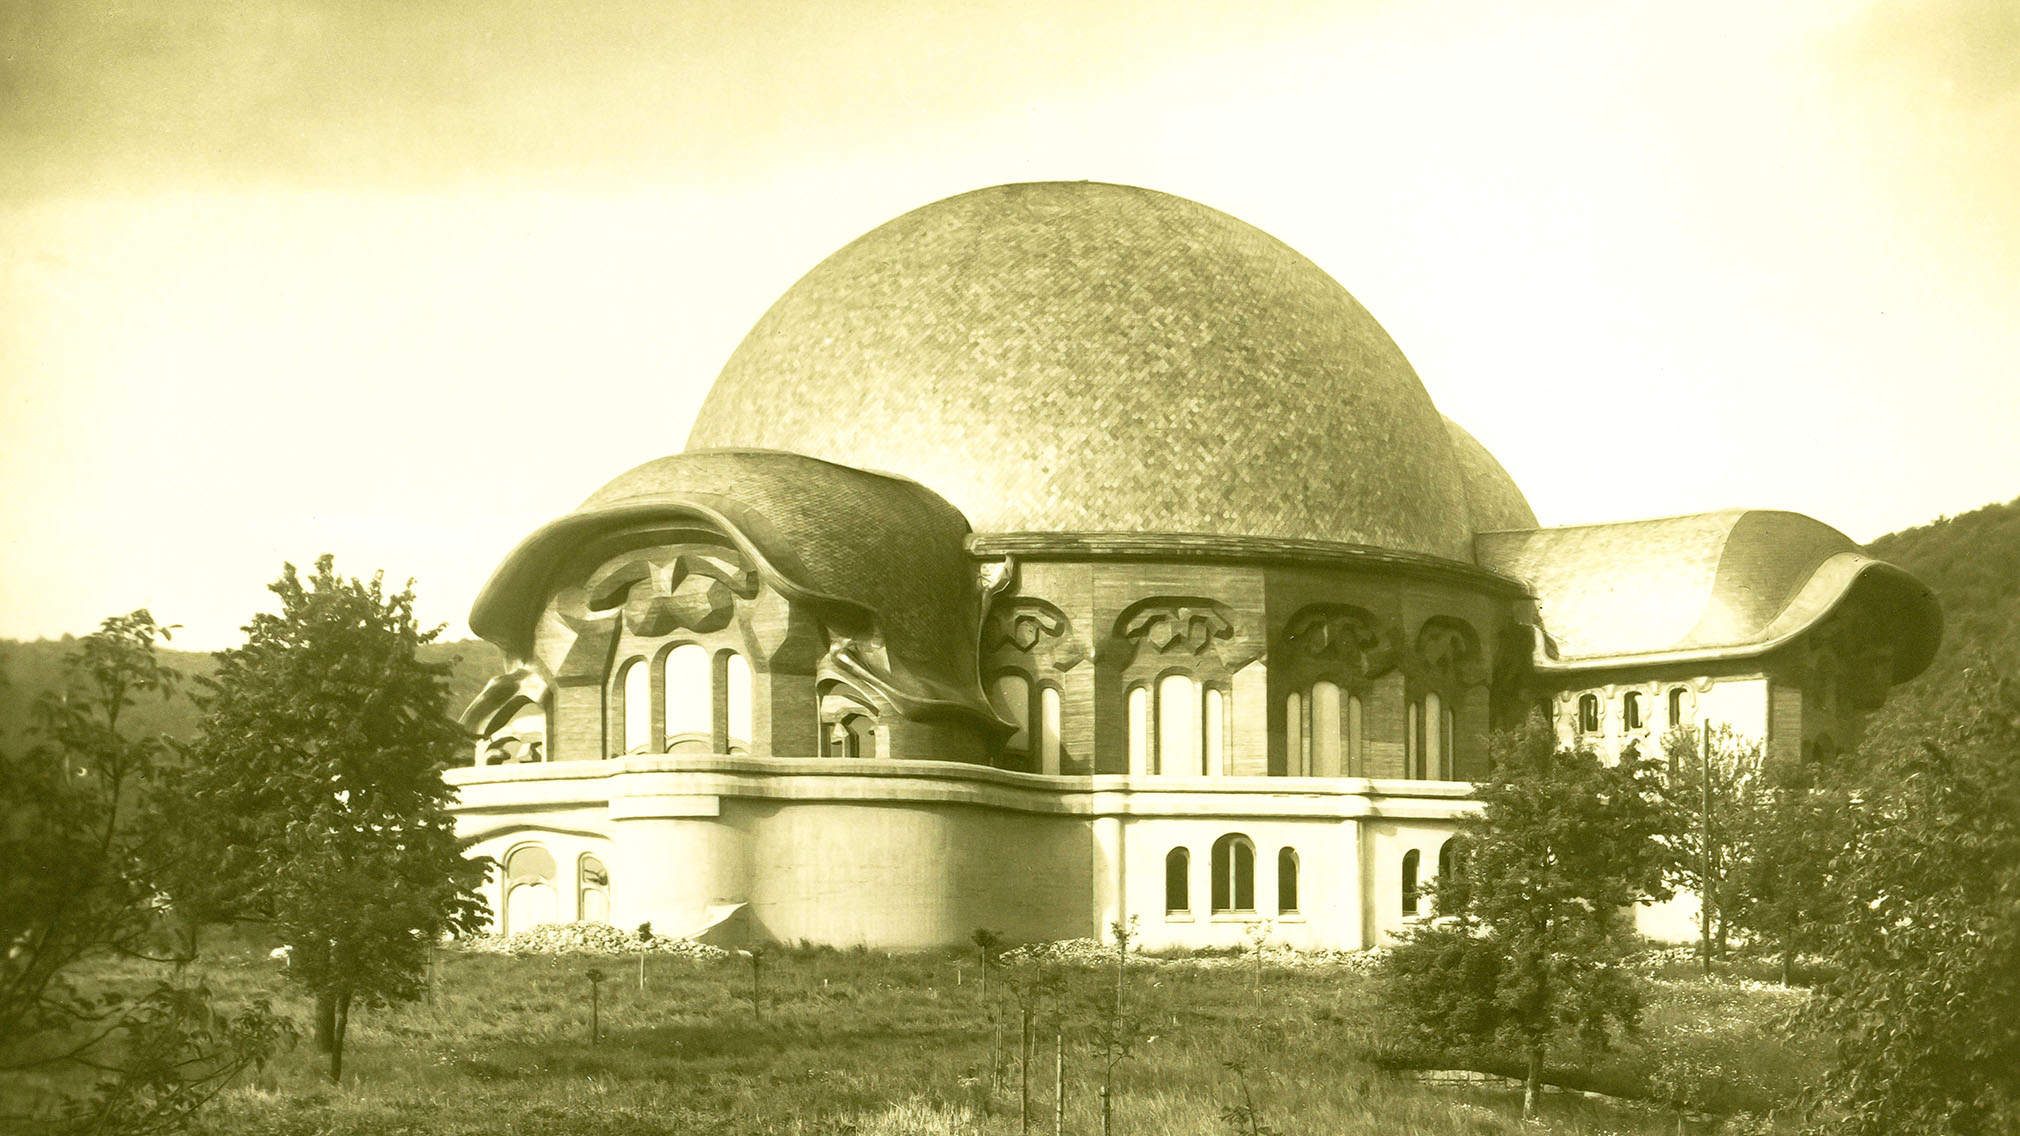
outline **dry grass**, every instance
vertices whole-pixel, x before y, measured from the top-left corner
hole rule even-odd
[[[752,1018],[748,962],[649,957],[648,989],[639,991],[636,958],[514,957],[444,951],[440,983],[428,1001],[355,1016],[342,1087],[328,1084],[321,1057],[304,1044],[253,1083],[234,1088],[205,1115],[204,1130],[220,1134],[543,1133],[1005,1134],[1018,1132],[1015,1012],[994,980],[990,1006],[980,1000],[973,957],[775,950],[765,957],[763,1019]],[[1269,970],[1259,1000],[1248,969],[1170,965],[1131,971],[1130,1004],[1146,1040],[1118,1076],[1117,1132],[1181,1136],[1232,1132],[1221,1111],[1242,1096],[1229,1060],[1241,1061],[1262,1122],[1284,1133],[1393,1133],[1476,1136],[1498,1133],[1674,1133],[1677,1120],[1657,1109],[1563,1095],[1547,1098],[1543,1127],[1521,1124],[1518,1097],[1508,1090],[1430,1087],[1394,1075],[1373,1063],[1385,1034],[1370,979],[1342,966]],[[1697,1053],[1734,1074],[1723,1103],[1763,1111],[1789,1099],[1809,1066],[1775,1021],[1797,995],[1755,988],[1670,981],[1655,985],[1645,1042],[1597,1059],[1592,1069],[1620,1086],[1643,1081],[1666,1053]],[[1098,1068],[1086,1041],[1087,1004],[1113,986],[1113,970],[1068,966],[1044,1022],[1034,1076],[1034,1129],[1052,1129],[1052,1038],[1063,1027],[1067,1062],[1065,1131],[1099,1132]],[[229,997],[274,996],[279,1006],[305,1020],[306,1005],[256,943],[245,943],[206,962],[209,980]],[[601,1043],[590,1045],[588,969],[603,969]],[[135,980],[152,976],[128,966],[107,976]]]

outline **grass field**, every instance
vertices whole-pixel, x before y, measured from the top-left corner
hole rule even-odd
[[[232,1088],[205,1113],[201,1130],[219,1133],[855,1133],[1019,1133],[1018,1014],[1000,973],[983,999],[973,955],[886,956],[861,952],[774,950],[763,957],[761,1013],[753,1014],[750,961],[649,956],[643,991],[636,957],[516,956],[444,950],[432,996],[416,1004],[354,1015],[343,1086],[327,1082],[324,1059],[304,1042],[254,1082]],[[1127,1002],[1145,1040],[1116,1073],[1115,1132],[1173,1136],[1250,1131],[1223,1111],[1248,1098],[1260,1132],[1484,1134],[1539,1131],[1519,1121],[1519,1094],[1504,1088],[1423,1084],[1386,1068],[1408,1058],[1387,1041],[1371,978],[1346,965],[1266,965],[1258,992],[1254,967],[1242,959],[1151,962],[1129,969]],[[1631,1094],[1664,1077],[1688,1079],[1721,1110],[1763,1113],[1785,1105],[1814,1071],[1808,1047],[1781,1021],[1802,995],[1759,983],[1707,982],[1679,975],[1654,981],[1643,1037],[1601,1055],[1568,1054],[1552,1068],[1566,1082]],[[1099,1133],[1099,1066],[1088,1045],[1094,1001],[1114,988],[1113,966],[1061,965],[1048,968],[1059,988],[1043,1007],[1033,1072],[1033,1131],[1053,1131],[1054,1037],[1065,1036],[1065,1132]],[[1660,1108],[1559,1093],[1545,1098],[1543,1131],[1569,1133],[1677,1133],[1678,1118]],[[265,995],[305,1022],[308,1008],[258,942],[243,942],[203,963],[209,982],[229,999]],[[590,1043],[590,969],[609,975],[599,990],[601,1039]],[[154,975],[136,963],[103,977],[138,980]],[[1685,1131],[1718,1131],[1717,1121],[1696,1120]]]

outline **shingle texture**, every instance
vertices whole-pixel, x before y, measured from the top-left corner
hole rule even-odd
[[[1919,672],[1940,635],[1941,614],[1928,590],[1904,572],[1861,555],[1848,537],[1819,521],[1791,512],[1737,509],[1662,519],[1481,534],[1476,542],[1479,565],[1526,582],[1537,598],[1542,622],[1565,662],[1586,662],[1665,653],[1745,653],[1781,642],[1829,614],[1862,577],[1885,587],[1898,619],[1901,642],[1897,678]]]
[[[1468,432],[1456,422],[1446,417],[1445,422],[1459,466],[1467,497],[1470,522],[1474,532],[1537,528],[1537,520],[1526,498],[1498,460]]]
[[[597,535],[699,508],[722,517],[754,546],[785,583],[852,604],[871,613],[895,668],[964,702],[983,705],[974,674],[979,606],[972,566],[963,546],[969,525],[951,505],[916,483],[783,452],[712,451],[665,456],[624,472],[589,497],[575,512],[537,531],[509,555],[480,595],[469,622],[478,635],[523,654],[534,622],[571,554]]]
[[[1454,441],[1411,367],[1377,322],[1329,275],[1268,234],[1199,204],[1149,190],[1096,183],[1035,183],[984,189],[926,206],[877,228],[819,264],[768,311],[729,360],[699,414],[688,447],[750,446],[795,451],[859,467],[894,471],[931,487],[959,507],[979,530],[1186,532],[1342,541],[1471,561],[1466,473],[1478,460],[1455,452]],[[1493,517],[1511,518],[1510,486],[1485,494]]]

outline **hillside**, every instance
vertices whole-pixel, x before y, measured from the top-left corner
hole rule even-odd
[[[1870,554],[1909,570],[1933,588],[1942,604],[1945,624],[1944,641],[1937,660],[1922,681],[1936,680],[1974,650],[1984,649],[2012,670],[2020,672],[2020,498],[1882,536],[1867,546]]]
[[[0,641],[0,741],[13,742],[28,724],[28,708],[38,693],[59,688],[62,681],[62,661],[74,649],[69,637],[60,640]],[[450,712],[460,712],[491,677],[505,667],[501,651],[480,639],[428,644],[421,649],[421,658],[431,662],[450,663]],[[127,714],[136,732],[163,732],[173,737],[188,738],[194,735],[199,714],[187,696],[165,701],[151,697],[142,699]],[[217,664],[211,653],[162,649],[158,653],[165,664],[192,678],[213,673]],[[202,693],[199,684],[186,680],[183,694]]]

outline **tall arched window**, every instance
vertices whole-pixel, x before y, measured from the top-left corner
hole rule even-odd
[[[1346,735],[1347,765],[1342,771],[1343,775],[1356,777],[1363,776],[1366,769],[1363,712],[1363,706],[1359,696],[1348,696],[1346,708]]]
[[[1342,774],[1341,764],[1343,747],[1342,694],[1340,687],[1331,681],[1319,680],[1311,689],[1311,731],[1312,737],[1310,775],[1322,777],[1336,777]]]
[[[1204,773],[1210,776],[1219,776],[1227,773],[1225,739],[1227,694],[1218,688],[1207,688],[1204,698]]]
[[[525,844],[512,849],[504,858],[503,869],[503,933],[510,934],[558,920],[555,881],[557,867],[553,855],[540,844]]]
[[[1595,734],[1600,732],[1600,721],[1599,698],[1594,694],[1586,693],[1579,698],[1577,723],[1578,731],[1582,734]]]
[[[1456,780],[1455,767],[1455,715],[1451,707],[1448,705],[1441,708],[1438,719],[1439,753],[1439,778],[1443,780]]]
[[[1684,724],[1687,710],[1687,689],[1679,686],[1671,688],[1668,694],[1668,726],[1673,728]]]
[[[1126,708],[1129,770],[1132,775],[1143,776],[1153,772],[1150,749],[1150,695],[1147,687],[1139,686],[1130,689],[1127,695]]]
[[[1061,741],[1061,695],[1056,687],[1046,686],[1040,692],[1039,749],[1041,773],[1056,775],[1060,772],[1062,748]]]
[[[1178,847],[1169,851],[1165,861],[1165,887],[1166,909],[1168,915],[1181,915],[1190,913],[1189,894],[1189,879],[1190,863],[1189,852],[1186,848]]]
[[[665,657],[664,670],[665,718],[665,751],[671,753],[708,753],[714,750],[713,730],[714,720],[713,680],[708,650],[699,644],[687,643],[674,647]]]
[[[1158,727],[1157,772],[1169,776],[1196,776],[1200,774],[1202,762],[1201,735],[1202,704],[1199,686],[1190,676],[1173,673],[1158,680]]]
[[[1402,862],[1401,883],[1401,910],[1403,915],[1408,917],[1419,915],[1421,889],[1419,881],[1420,855],[1418,850],[1413,849],[1406,852]]]
[[[1626,730],[1633,731],[1642,729],[1645,724],[1641,693],[1637,691],[1628,691],[1623,697],[1623,725]]]
[[[1414,700],[1408,703],[1406,717],[1405,756],[1405,776],[1423,779],[1426,774],[1424,758],[1425,741],[1424,736],[1424,707],[1422,702]]]
[[[652,749],[651,728],[651,677],[649,664],[644,659],[636,659],[625,664],[619,686],[622,703],[622,722],[621,753],[643,753]]]
[[[1216,841],[1212,850],[1212,905],[1214,913],[1249,913],[1254,911],[1254,847],[1247,837],[1239,834],[1228,834]]]
[[[1418,774],[1419,778],[1443,777],[1446,757],[1444,745],[1445,737],[1444,720],[1445,714],[1440,695],[1434,692],[1426,695],[1424,702],[1425,760]]]
[[[753,706],[752,673],[748,662],[740,653],[728,652],[724,657],[726,728],[726,748],[731,752],[749,753],[753,734]]]
[[[1014,731],[1004,743],[1006,752],[1018,755],[1028,754],[1030,749],[1030,736],[1029,681],[1023,674],[1007,673],[997,677],[992,686],[993,699],[998,712],[1013,725]]]
[[[1285,707],[1285,727],[1286,747],[1285,770],[1289,776],[1306,776],[1311,766],[1311,753],[1308,734],[1304,720],[1305,701],[1299,693],[1293,692],[1286,696]]]
[[[1288,846],[1279,850],[1277,861],[1277,905],[1279,914],[1296,914],[1299,910],[1299,859],[1296,851]]]
[[[610,882],[607,870],[599,858],[590,854],[584,854],[578,860],[578,910],[582,921],[608,922],[610,913]]]

